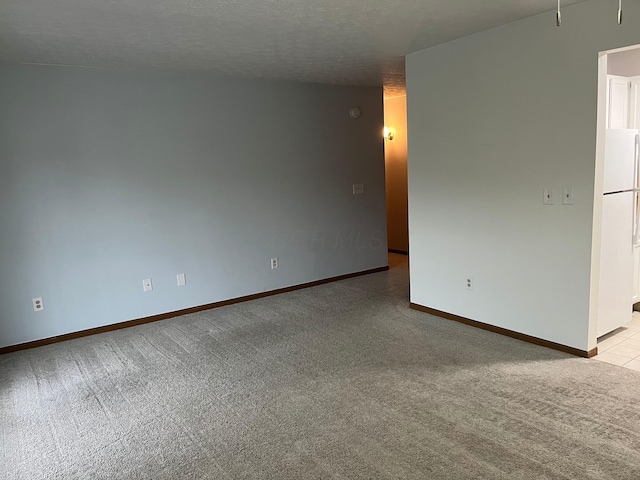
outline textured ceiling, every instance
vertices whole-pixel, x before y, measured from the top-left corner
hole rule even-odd
[[[449,40],[554,9],[557,0],[168,0],[0,0],[0,62],[36,63],[104,67],[203,71],[217,74],[351,85],[385,86],[387,96],[404,89],[404,55]],[[564,0],[564,5],[580,2]]]

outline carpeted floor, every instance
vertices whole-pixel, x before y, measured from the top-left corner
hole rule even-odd
[[[603,363],[574,357],[408,309],[408,276],[406,260],[394,254],[390,271],[0,357],[0,479],[455,479],[640,479],[640,373]]]

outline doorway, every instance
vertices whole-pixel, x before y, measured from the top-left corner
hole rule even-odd
[[[408,190],[407,167],[407,128],[406,95],[400,95],[384,99],[384,120],[385,124],[384,135],[386,198],[388,249],[390,253],[409,255],[408,214]]]
[[[640,45],[600,53],[599,62],[598,128],[594,212],[592,283],[592,317],[595,313],[596,321],[591,323],[591,334],[597,337],[598,354],[595,359],[640,371],[640,314],[633,312],[640,299],[640,66]]]

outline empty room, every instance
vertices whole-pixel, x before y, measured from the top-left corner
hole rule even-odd
[[[4,0],[0,14],[0,479],[640,479],[640,316],[640,192],[640,0],[396,1],[213,0],[209,2],[62,0]]]

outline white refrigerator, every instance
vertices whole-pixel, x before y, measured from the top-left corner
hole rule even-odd
[[[633,247],[639,240],[638,224],[639,176],[640,135],[638,130],[624,129],[610,129],[606,131],[604,169],[604,191],[602,217],[601,256],[597,336],[602,336],[630,322],[632,316],[633,278],[634,274]]]

